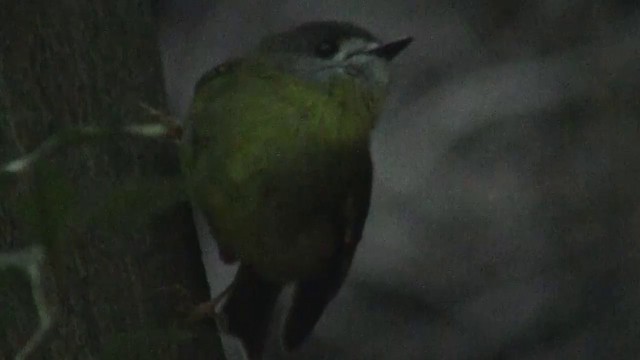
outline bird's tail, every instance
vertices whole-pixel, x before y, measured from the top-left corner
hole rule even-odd
[[[278,297],[282,289],[282,285],[265,279],[247,265],[241,265],[236,275],[233,286],[222,309],[228,332],[241,340],[248,354],[251,359],[260,359],[264,350],[266,338],[268,337],[268,331]]]

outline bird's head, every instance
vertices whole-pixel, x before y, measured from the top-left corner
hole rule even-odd
[[[386,89],[389,82],[389,62],[412,42],[412,38],[408,37],[395,41],[384,43],[374,36],[368,31],[351,23],[331,21],[320,21],[305,23],[290,30],[265,37],[260,43],[257,50],[258,54],[270,60],[279,70],[284,71],[302,79],[322,84],[338,79],[353,80],[368,88],[381,89]]]

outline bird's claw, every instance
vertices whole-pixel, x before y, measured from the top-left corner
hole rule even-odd
[[[222,326],[225,322],[224,317],[217,311],[218,307],[223,301],[231,290],[234,284],[232,283],[219,294],[213,298],[208,301],[203,302],[195,306],[195,307],[191,312],[187,320],[191,322],[196,322],[201,321],[207,319],[214,319],[218,325],[218,326]]]

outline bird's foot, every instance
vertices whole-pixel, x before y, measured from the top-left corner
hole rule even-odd
[[[232,289],[234,284],[231,283],[219,294],[213,298],[208,301],[198,304],[191,312],[188,318],[189,322],[196,322],[201,321],[207,319],[215,319],[217,323],[222,324],[223,320],[219,313],[217,309],[218,307],[226,297]]]

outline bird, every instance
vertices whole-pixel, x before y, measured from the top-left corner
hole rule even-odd
[[[310,335],[328,305],[344,283],[363,232],[370,204],[373,168],[370,150],[371,134],[381,114],[390,83],[390,62],[412,42],[412,36],[385,43],[364,28],[349,22],[333,21],[312,21],[263,37],[257,45],[243,56],[226,61],[208,71],[197,81],[185,125],[187,134],[181,145],[182,166],[191,200],[202,212],[215,239],[223,262],[240,265],[220,310],[227,332],[240,339],[251,359],[261,359],[277,300],[284,287],[293,284],[294,294],[281,332],[282,346],[288,350],[298,349]]]

